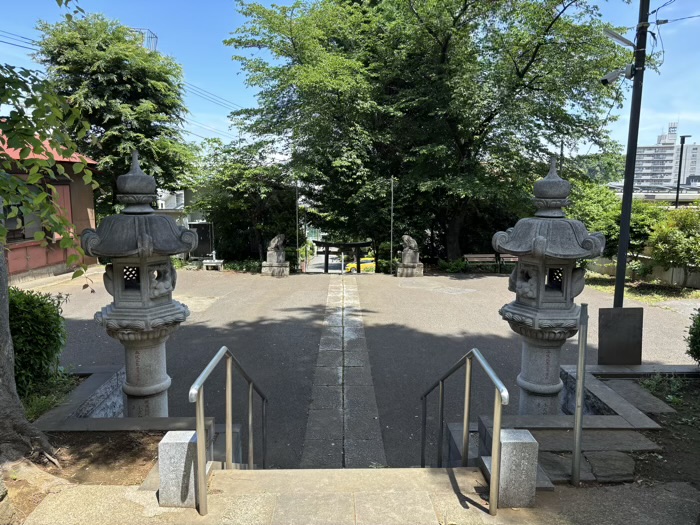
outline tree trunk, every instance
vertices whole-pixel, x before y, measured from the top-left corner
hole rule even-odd
[[[467,211],[466,203],[462,203],[458,208],[454,215],[449,219],[446,230],[446,243],[447,257],[450,262],[461,258],[462,254],[460,242],[461,231]]]
[[[43,433],[27,421],[24,410],[17,393],[14,372],[14,352],[9,325],[9,293],[8,270],[5,255],[5,247],[0,244],[0,311],[0,464],[19,459],[35,451],[51,452],[51,447]]]

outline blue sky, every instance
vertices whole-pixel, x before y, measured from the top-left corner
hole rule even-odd
[[[234,51],[221,43],[229,34],[243,23],[233,0],[167,0],[81,0],[80,5],[89,12],[100,12],[129,26],[150,29],[158,36],[158,50],[175,58],[183,67],[186,81],[225,99],[230,103],[248,107],[255,104],[255,92],[245,86],[245,77],[231,57]],[[664,131],[669,121],[679,121],[679,133],[694,135],[688,142],[700,141],[700,17],[651,28],[652,32],[660,32],[664,43],[665,57],[660,74],[646,70],[639,145],[654,144],[657,136]],[[54,0],[23,0],[16,2],[6,2],[0,20],[0,30],[32,38],[38,37],[34,27],[38,18],[52,22],[58,20],[64,11],[57,7]],[[191,113],[186,129],[195,134],[189,136],[195,141],[200,136],[218,136],[226,141],[236,136],[236,130],[230,130],[227,115],[229,110],[193,94],[190,89],[186,101]],[[628,4],[620,0],[599,1],[604,18],[618,26],[633,27],[638,17],[638,0]],[[677,0],[659,11],[659,19],[672,19],[700,14],[700,2],[696,0]],[[30,51],[0,42],[0,62],[31,66]],[[610,126],[613,138],[626,145],[630,95],[628,91],[626,105],[617,112],[621,118]],[[652,10],[664,4],[667,0],[651,0]],[[0,40],[16,41],[4,33],[0,33]],[[630,39],[634,38],[633,29],[624,34]],[[584,154],[588,148],[584,146],[579,152]]]

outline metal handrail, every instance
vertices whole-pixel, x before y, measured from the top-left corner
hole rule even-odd
[[[439,387],[439,420],[440,424],[438,434],[438,468],[442,468],[444,415],[444,384],[446,379],[466,364],[462,446],[462,466],[467,466],[468,460],[469,421],[470,411],[472,359],[476,359],[495,387],[495,398],[494,403],[491,471],[489,505],[489,511],[490,515],[496,515],[498,506],[498,497],[500,481],[500,455],[501,445],[500,441],[501,427],[502,407],[510,402],[508,390],[478,349],[473,348],[455,363],[452,367],[421,396],[422,406],[421,463],[421,467],[425,467],[426,432],[427,422],[427,397],[435,388]]]
[[[264,470],[266,463],[266,429],[267,425],[266,414],[267,397],[254,383],[228,348],[224,345],[211,360],[193,383],[189,391],[189,401],[196,403],[197,466],[197,494],[199,503],[198,510],[201,516],[207,515],[206,449],[206,438],[204,408],[204,384],[212,372],[224,356],[226,357],[226,421],[225,425],[226,451],[225,469],[233,469],[233,452],[232,393],[233,371],[234,366],[248,383],[248,468],[252,469],[254,465],[253,428],[253,392],[257,393],[262,401],[262,465]]]

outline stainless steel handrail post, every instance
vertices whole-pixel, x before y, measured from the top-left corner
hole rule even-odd
[[[197,445],[197,492],[199,503],[199,515],[206,515],[208,511],[207,506],[206,453],[206,435],[204,411],[204,387],[202,386],[198,389],[196,404],[196,423]]]
[[[253,382],[249,382],[248,403],[248,468],[253,470],[254,464],[254,447],[253,416]]]
[[[426,440],[427,418],[427,396],[422,397],[422,421],[421,444],[421,468],[425,467]]]
[[[500,467],[501,445],[500,439],[501,433],[502,409],[503,401],[499,390],[496,386],[495,391],[492,445],[491,468],[490,490],[489,501],[489,514],[496,515],[498,507],[498,502],[500,482]]]
[[[469,429],[471,388],[472,368],[472,359],[470,355],[466,360],[465,375],[464,413],[463,418],[462,454],[461,466],[466,467],[468,464],[469,442]]]
[[[226,427],[225,431],[226,445],[226,458],[225,469],[233,469],[233,428],[232,387],[233,365],[232,360],[229,354],[226,355],[226,386],[225,390],[226,400],[226,414],[225,418]]]
[[[265,469],[266,467],[267,437],[267,417],[266,410],[267,400],[263,400],[262,403],[262,468]]]
[[[441,380],[439,386],[439,419],[438,442],[438,452],[437,467],[442,469],[443,451],[443,438],[444,416],[444,381]]]
[[[576,392],[576,403],[574,425],[574,442],[571,479],[572,485],[578,486],[580,482],[580,466],[582,442],[582,433],[584,394],[585,374],[585,356],[587,345],[588,319],[588,304],[581,304],[580,318],[577,371]]]

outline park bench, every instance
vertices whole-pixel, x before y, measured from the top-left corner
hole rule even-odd
[[[517,263],[519,257],[506,254],[504,255],[493,253],[491,254],[465,254],[463,257],[464,261],[470,264],[494,264],[498,266],[499,274],[501,271],[504,263]]]

